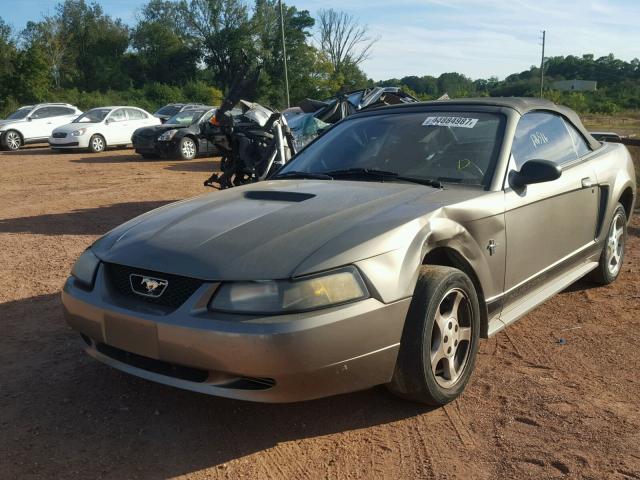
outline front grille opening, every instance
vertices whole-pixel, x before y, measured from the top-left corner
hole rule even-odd
[[[121,265],[109,263],[105,263],[104,266],[108,285],[118,294],[128,299],[163,307],[172,311],[178,308],[204,283],[202,280],[170,274],[139,269]],[[147,276],[167,280],[168,284],[163,293],[158,297],[150,297],[139,294],[133,291],[130,280],[132,274]]]
[[[266,390],[273,387],[276,383],[274,379],[266,378],[261,378],[241,377],[226,384],[218,385],[221,388],[229,389],[248,390]]]
[[[202,383],[208,379],[209,375],[208,371],[167,362],[150,358],[126,351],[117,348],[106,344],[98,343],[95,348],[101,353],[113,359],[132,366],[155,373],[187,381]]]
[[[223,383],[211,382],[217,387],[226,389],[247,390],[266,390],[275,386],[275,380],[270,378],[235,377],[230,374],[219,372],[211,372],[196,368],[154,359],[123,350],[103,343],[97,343],[96,348],[99,352],[113,359],[131,366],[162,375],[183,380],[199,383],[205,383],[211,379],[215,379]]]

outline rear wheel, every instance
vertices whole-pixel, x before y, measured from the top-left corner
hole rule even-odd
[[[478,299],[474,286],[466,274],[454,268],[439,266],[423,266],[421,271],[405,323],[400,349],[393,378],[388,387],[392,392],[404,398],[434,406],[441,406],[452,401],[462,393],[469,379],[474,366],[479,342],[480,314]]]
[[[106,147],[106,143],[104,139],[101,135],[96,134],[91,137],[89,143],[89,151],[92,153],[98,153],[104,151]]]
[[[624,250],[626,238],[627,221],[626,212],[622,205],[618,204],[611,221],[603,249],[599,261],[598,267],[591,273],[589,278],[593,281],[600,284],[605,285],[612,283],[619,276],[624,258]]]
[[[183,137],[180,141],[178,148],[178,154],[180,159],[185,160],[190,160],[196,157],[197,153],[197,147],[195,141],[190,137]]]
[[[17,131],[13,130],[8,130],[2,137],[2,146],[6,149],[12,151],[16,151],[21,147],[23,143],[21,135]]]

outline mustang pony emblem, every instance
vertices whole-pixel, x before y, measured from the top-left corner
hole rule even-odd
[[[167,280],[147,276],[136,274],[130,274],[130,282],[132,290],[136,293],[140,295],[156,298],[161,296],[164,292],[168,284]]]

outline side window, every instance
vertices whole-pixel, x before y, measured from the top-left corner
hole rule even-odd
[[[130,109],[126,109],[130,120],[141,120],[147,117],[146,116],[142,111],[136,109],[128,108]]]
[[[50,107],[42,107],[44,108],[40,108],[34,112],[31,116],[32,119],[40,119],[52,117],[52,108]]]
[[[512,148],[512,152],[515,162],[515,166],[517,170],[527,161],[533,159],[539,159],[551,161],[560,164],[576,159],[577,156],[573,141],[566,127],[563,119],[558,115],[540,112],[532,112],[524,115],[520,120],[517,126]]]
[[[215,115],[216,111],[217,110],[213,110],[211,111],[206,113],[200,118],[199,123],[208,123],[211,118]]]
[[[114,111],[110,115],[109,119],[111,122],[115,122],[126,121],[127,119],[125,111],[125,109],[118,109]]]
[[[565,124],[569,132],[572,139],[577,156],[581,157],[591,152],[591,150],[587,143],[582,136],[574,126],[569,122],[565,120]]]
[[[75,112],[74,110],[66,107],[50,107],[51,112],[51,116],[65,116],[74,114]]]

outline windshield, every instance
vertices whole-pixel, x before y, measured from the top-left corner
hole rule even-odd
[[[72,123],[98,123],[104,120],[107,115],[111,112],[111,109],[101,108],[97,108],[87,112],[75,119]]]
[[[182,106],[171,105],[167,105],[158,110],[154,115],[171,116],[173,116],[181,110]]]
[[[7,119],[9,120],[13,120],[22,119],[26,118],[29,113],[32,109],[29,107],[27,108],[21,108],[16,111],[8,116]]]
[[[200,118],[206,111],[202,110],[188,110],[179,113],[167,120],[166,124],[179,125],[183,125],[188,126],[198,121]]]
[[[430,111],[418,113],[393,113],[349,119],[337,125],[302,151],[277,173],[298,172],[327,175],[349,169],[363,169],[390,172],[403,177],[475,185],[488,186],[491,180],[502,138],[504,116],[492,113]]]

